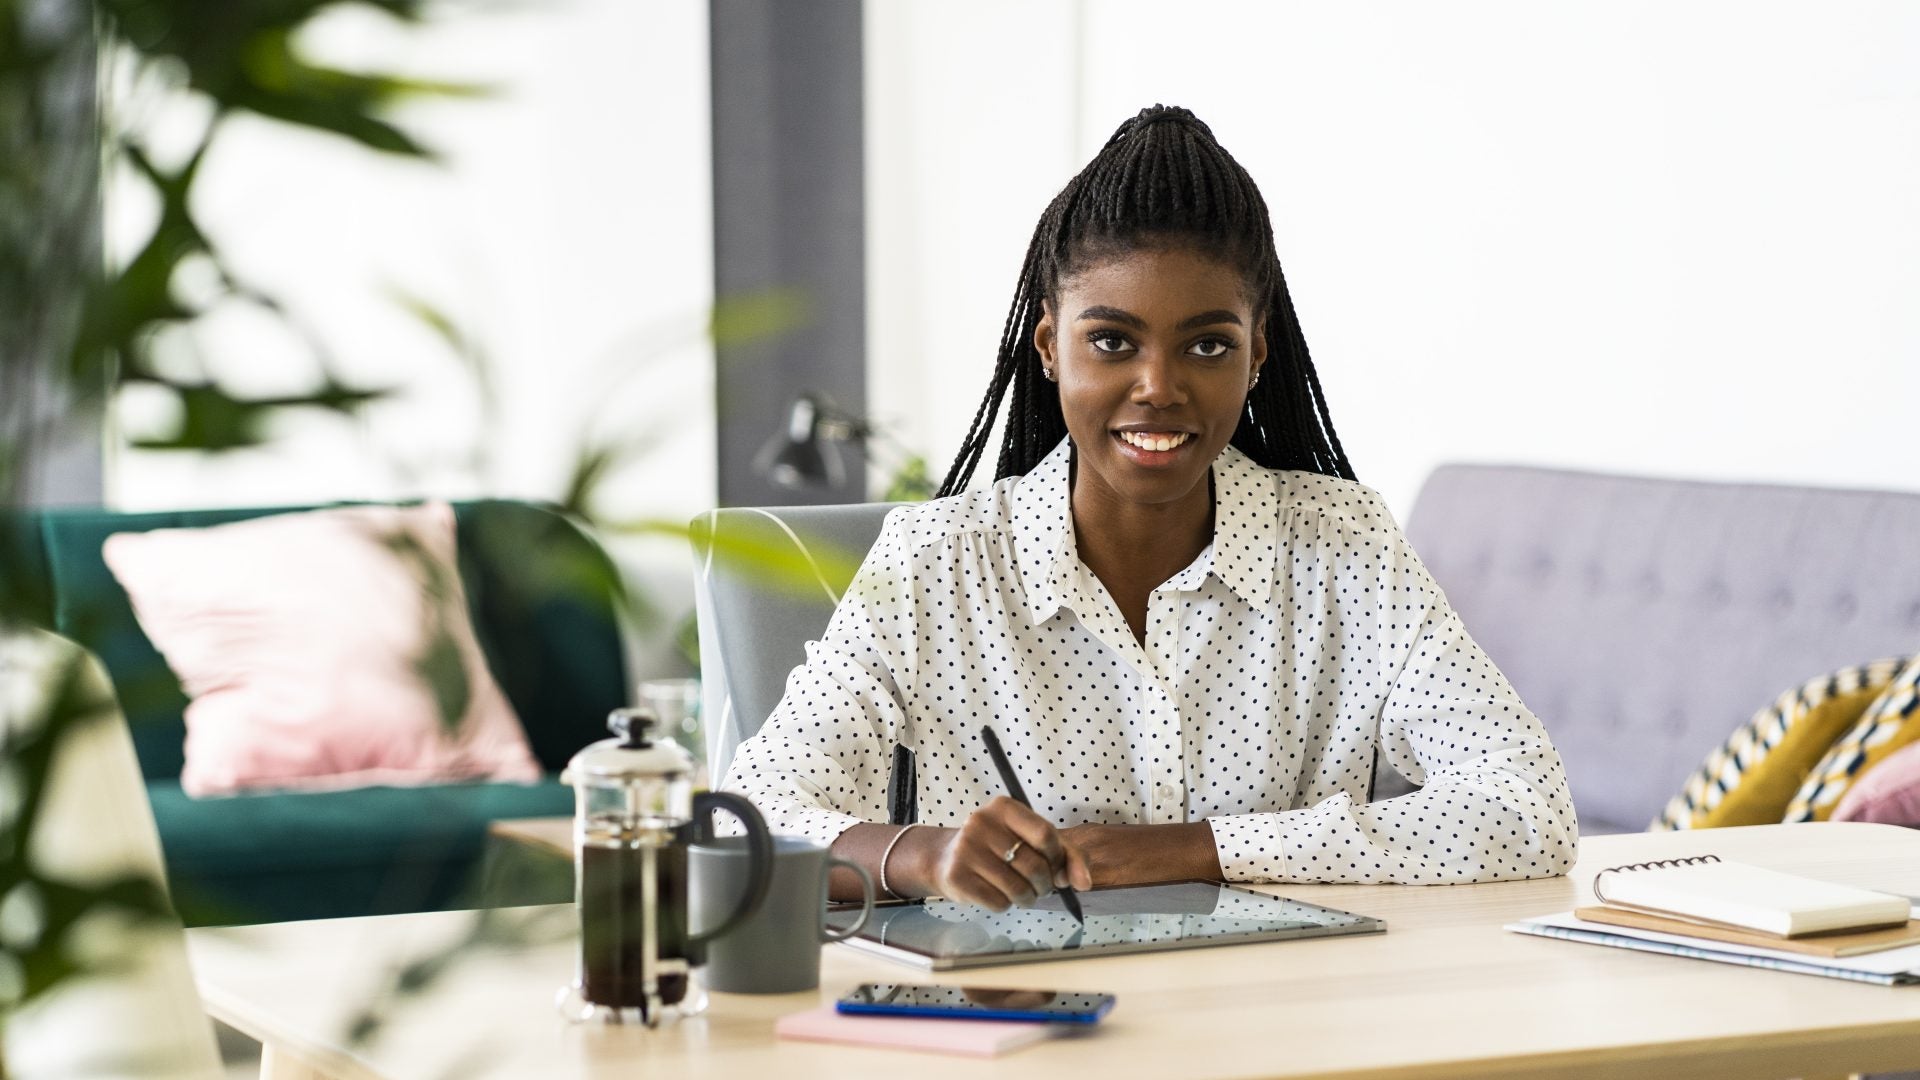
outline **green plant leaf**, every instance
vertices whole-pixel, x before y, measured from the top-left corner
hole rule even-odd
[[[213,384],[185,385],[159,382],[173,392],[181,409],[181,418],[171,434],[131,439],[130,444],[138,449],[177,451],[227,451],[259,445],[265,441],[265,424],[270,417],[283,410],[299,408],[318,408],[348,415],[369,403],[387,396],[388,390],[351,388],[330,380],[308,394],[259,399],[242,399]]]
[[[408,532],[396,531],[380,535],[379,542],[406,564],[411,575],[421,586],[425,622],[423,650],[413,660],[413,669],[432,692],[443,729],[449,733],[457,732],[472,700],[472,689],[463,656],[447,618],[448,606],[458,594],[452,573]]]
[[[160,215],[151,235],[118,274],[98,279],[88,298],[80,333],[70,360],[70,371],[77,377],[98,367],[102,353],[118,355],[131,372],[144,371],[138,343],[157,325],[185,321],[199,313],[179,303],[172,290],[173,275],[184,260],[197,254],[215,255],[190,211],[189,193],[208,145],[203,140],[181,168],[170,174],[157,167],[136,143],[122,140],[120,150],[139,175],[149,183],[160,200]]]
[[[660,437],[649,434],[628,436],[616,441],[583,446],[578,453],[564,492],[558,502],[564,512],[585,520],[594,520],[594,497],[601,486],[623,466],[654,451],[660,445]]]
[[[923,456],[915,454],[909,456],[892,476],[888,487],[882,496],[882,502],[916,502],[930,500],[937,489],[929,473],[928,464]]]
[[[179,423],[172,435],[131,439],[132,447],[149,450],[199,450],[222,451],[258,445],[263,441],[263,426],[273,408],[265,404],[241,401],[213,386],[173,387],[182,411]]]
[[[576,517],[587,518],[592,517],[590,508],[593,494],[616,463],[619,448],[603,446],[583,449],[576,458],[565,489],[558,501],[558,506],[563,512]]]
[[[24,979],[23,997],[12,1006],[31,999],[67,980],[103,970],[81,964],[74,938],[94,916],[111,915],[137,923],[171,916],[163,891],[155,880],[140,873],[123,874],[106,880],[76,883],[45,875],[23,858],[42,814],[54,756],[78,725],[118,715],[109,690],[86,677],[85,654],[75,650],[58,669],[47,673],[49,692],[45,699],[45,713],[37,722],[11,723],[1,730],[0,760],[13,770],[21,787],[19,811],[0,824],[0,897],[27,889],[37,898],[41,916],[38,932],[26,941],[9,941],[7,951],[19,965]]]
[[[104,703],[88,690],[80,657],[76,652],[56,671],[47,674],[46,714],[36,723],[11,723],[0,729],[0,759],[15,770],[21,784],[19,813],[0,822],[0,832],[5,834],[4,848],[9,851],[24,851],[36,828],[50,777],[53,757],[68,732],[81,723],[98,715]],[[23,860],[0,861],[0,897],[21,881],[27,880],[30,873]]]
[[[689,541],[710,552],[710,557],[740,571],[763,586],[795,594],[818,595],[823,587],[837,595],[849,585],[865,556],[865,551],[858,551],[819,537],[801,535],[801,546],[788,539],[764,540],[729,534],[713,535],[705,516],[685,524],[657,519],[641,519],[600,523],[602,529],[611,533],[670,537]]]
[[[239,52],[238,78],[229,88],[221,103],[229,109],[241,110],[342,136],[375,150],[407,156],[433,158],[434,153],[378,114],[408,100],[429,97],[479,97],[492,91],[477,85],[355,73],[311,64],[296,53],[291,31],[273,30],[254,35]]]
[[[443,728],[450,732],[457,730],[471,702],[471,688],[460,651],[451,634],[441,620],[436,619],[424,652],[415,663],[415,670],[432,690]]]
[[[708,323],[709,335],[716,346],[740,344],[779,336],[808,323],[813,317],[812,306],[806,291],[793,288],[784,288],[716,300]]]
[[[677,625],[674,634],[674,645],[676,650],[689,664],[693,670],[698,671],[700,667],[699,627],[696,612],[688,611]]]
[[[380,151],[416,157],[432,157],[430,152],[380,114],[403,102],[422,98],[471,97],[492,92],[485,86],[341,70],[309,62],[299,51],[298,32],[318,14],[344,6],[337,0],[95,0],[104,24],[148,63],[173,62],[183,71],[185,84],[211,101],[220,116],[242,111],[333,134]],[[365,4],[406,23],[424,22],[425,0],[365,0]]]

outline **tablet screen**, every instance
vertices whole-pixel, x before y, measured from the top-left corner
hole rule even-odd
[[[1078,892],[1086,919],[1084,928],[1064,909],[1057,896],[1044,897],[1033,906],[996,913],[973,905],[938,899],[879,906],[860,933],[846,943],[924,967],[940,969],[1258,941],[1382,932],[1386,927],[1381,920],[1211,882],[1189,881]],[[859,911],[836,908],[829,911],[828,921],[837,928],[852,924]]]

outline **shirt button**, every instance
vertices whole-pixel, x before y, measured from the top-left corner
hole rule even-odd
[[[1179,795],[1179,789],[1173,785],[1161,784],[1156,787],[1156,795],[1158,800],[1163,803],[1170,803],[1175,801]]]

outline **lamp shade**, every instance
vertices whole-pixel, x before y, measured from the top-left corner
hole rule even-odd
[[[803,395],[793,401],[785,428],[770,439],[756,456],[755,467],[774,484],[791,489],[839,485],[843,480],[845,471],[837,448],[835,434],[823,420],[823,412],[817,400],[810,395]]]
[[[777,451],[762,470],[774,483],[787,488],[830,486],[837,483],[842,473],[837,453],[833,453],[817,439],[798,442],[782,439]]]

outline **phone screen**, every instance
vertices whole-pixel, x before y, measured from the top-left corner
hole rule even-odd
[[[855,988],[836,1002],[837,1011],[844,1013],[955,1017],[962,1018],[1091,1023],[1105,1015],[1116,1003],[1112,994],[1067,991],[904,984],[867,983]]]

